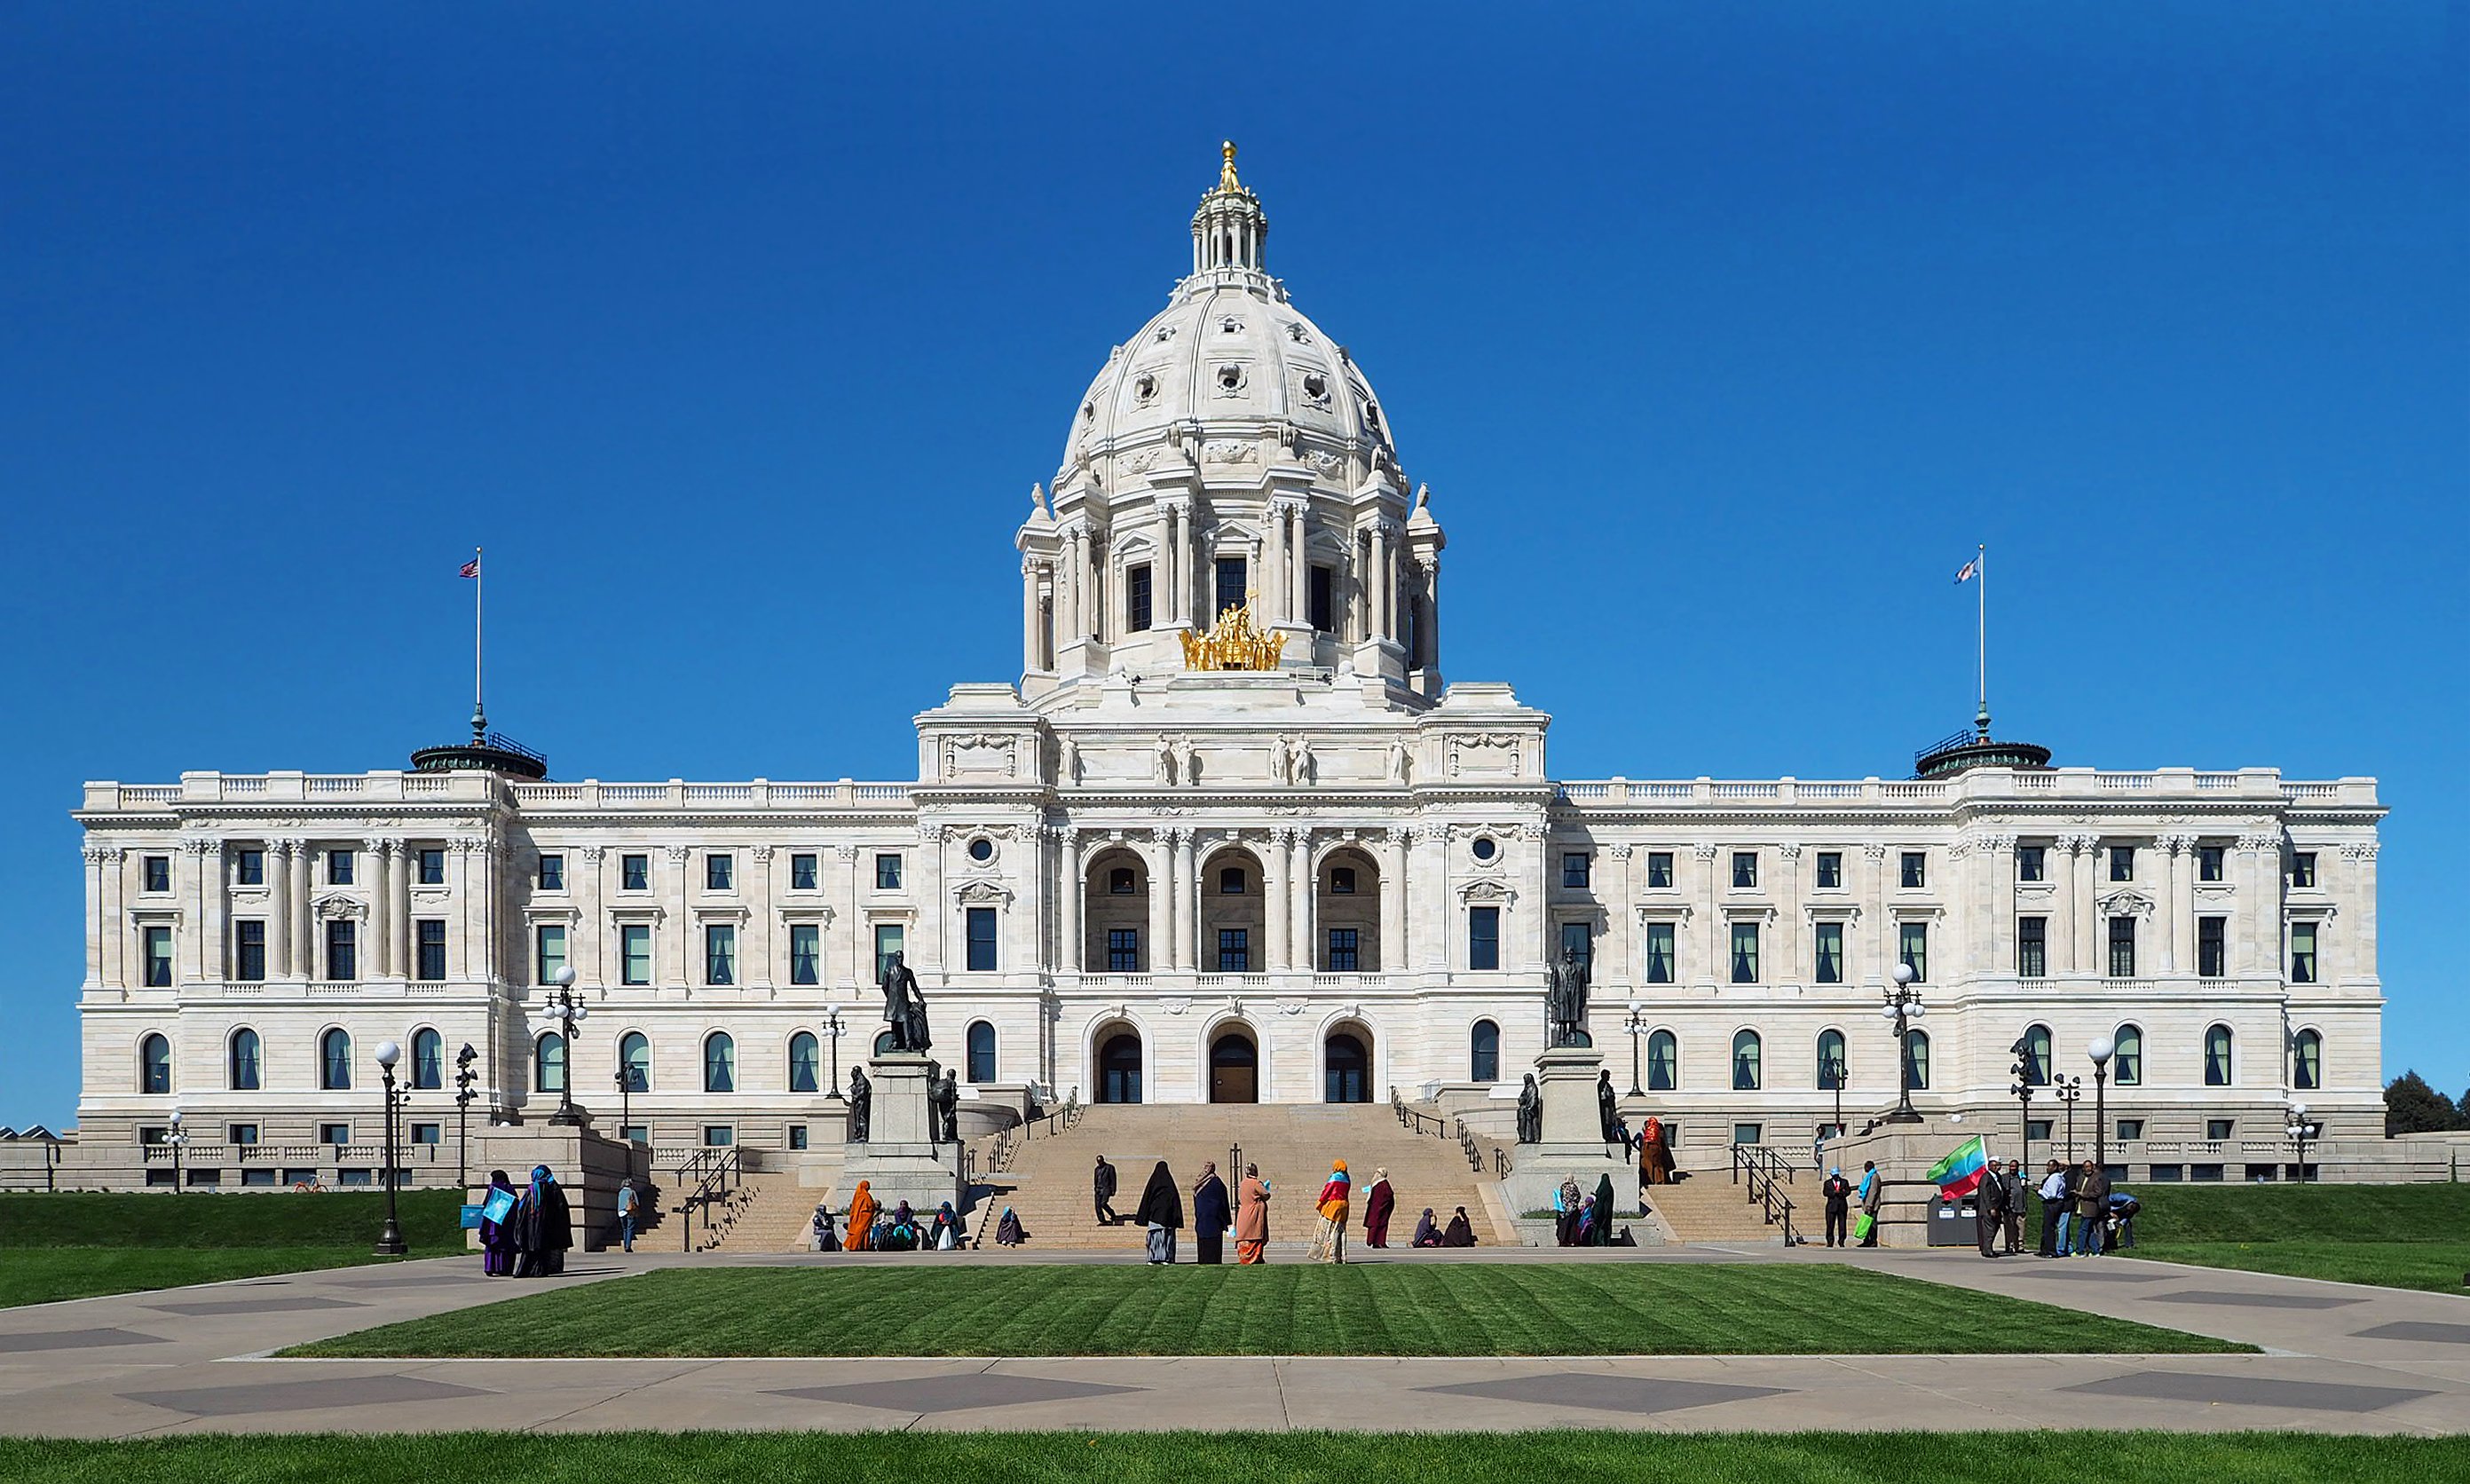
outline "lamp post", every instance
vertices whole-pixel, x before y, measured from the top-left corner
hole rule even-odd
[[[1639,1003],[1634,1001],[1629,1004],[1628,1014],[1624,1027],[1633,1043],[1633,1071],[1632,1083],[1627,1095],[1632,1098],[1642,1097],[1641,1073],[1641,1040],[1648,1032],[1648,1023]]]
[[[826,1008],[825,1017],[822,1023],[823,1032],[829,1038],[830,1054],[829,1081],[830,1089],[828,1096],[835,1100],[844,1099],[838,1077],[837,1043],[848,1029],[839,1014],[836,1005]]]
[[[624,1061],[621,1047],[619,1062],[615,1075],[615,1080],[621,1097],[621,1114],[619,1129],[619,1138],[631,1141],[631,1093],[634,1081],[634,1069]]]
[[[1831,1125],[1832,1137],[1843,1138],[1846,1128],[1842,1113],[1842,1097],[1848,1070],[1845,1055],[1839,1050],[1829,1057],[1824,1070],[1829,1084],[1833,1094],[1833,1118]]]
[[[182,1188],[182,1155],[189,1138],[185,1130],[183,1110],[175,1106],[168,1115],[170,1126],[164,1142],[172,1148],[174,1170],[173,1194],[179,1194]]]
[[[2115,1051],[2114,1041],[2109,1035],[2101,1035],[2088,1044],[2087,1053],[2094,1066],[2096,1106],[2094,1138],[2096,1167],[2106,1170],[2106,1091],[2107,1070]]]
[[[560,1026],[564,1049],[564,1065],[561,1070],[560,1105],[548,1121],[552,1125],[580,1125],[588,1116],[571,1099],[578,1027],[588,1018],[588,1006],[572,991],[576,976],[572,966],[569,963],[558,970],[551,980],[557,991],[550,999],[549,1006]]]
[[[2066,1108],[2065,1128],[2066,1161],[2071,1167],[2075,1162],[2075,1152],[2073,1124],[2073,1107],[2082,1096],[2082,1078],[2059,1077],[2052,1080],[2052,1093]]]
[[[2011,1080],[2010,1094],[2019,1100],[2019,1131],[2020,1162],[2023,1169],[2030,1170],[2030,1104],[2036,1084],[2034,1075],[2039,1069],[2035,1067],[2026,1042],[2020,1038],[2010,1048],[2016,1059],[2011,1066]]]
[[[384,1156],[385,1163],[386,1214],[384,1226],[375,1249],[375,1256],[403,1256],[407,1249],[398,1219],[396,1187],[395,1111],[396,1105],[394,1070],[401,1056],[401,1048],[393,1041],[384,1041],[376,1048],[375,1058],[381,1070],[383,1095],[384,1101]]]
[[[468,1107],[477,1097],[476,1085],[480,1076],[473,1069],[478,1054],[470,1043],[465,1043],[456,1054],[455,1098],[458,1119],[458,1185],[468,1192],[470,1185],[468,1164]]]
[[[2307,1158],[2307,1145],[2317,1134],[2317,1127],[2309,1122],[2309,1107],[2303,1101],[2293,1101],[2289,1105],[2285,1131],[2296,1146],[2297,1154],[2296,1176],[2299,1183],[2306,1183]]]
[[[1893,988],[1886,990],[1882,1015],[1894,1023],[1899,1092],[1899,1106],[1881,1121],[1888,1124],[1918,1124],[1923,1121],[1911,1102],[1911,1063],[1909,1054],[1909,1034],[1911,1022],[1926,1013],[1920,990],[1913,986],[1918,976],[1910,963],[1899,962],[1892,968]]]

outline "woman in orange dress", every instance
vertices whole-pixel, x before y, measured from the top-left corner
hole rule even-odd
[[[843,1246],[848,1251],[870,1251],[874,1245],[874,1229],[878,1212],[878,1203],[872,1194],[869,1181],[859,1180],[851,1196]]]
[[[1312,1261],[1343,1264],[1343,1251],[1350,1202],[1351,1183],[1344,1160],[1334,1161],[1332,1172],[1321,1193],[1317,1207],[1320,1222],[1311,1246],[1309,1255]]]
[[[1269,1184],[1260,1178],[1257,1165],[1247,1164],[1239,1188],[1235,1234],[1239,1266],[1262,1264],[1269,1234],[1267,1208],[1270,1195]]]

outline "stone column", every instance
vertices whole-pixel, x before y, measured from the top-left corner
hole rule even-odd
[[[1176,915],[1176,968],[1191,972],[1198,969],[1199,916],[1198,882],[1193,830],[1187,826],[1178,826],[1173,832],[1175,857],[1173,890]]]
[[[1025,558],[1021,565],[1023,584],[1023,671],[1036,671],[1043,669],[1038,618],[1037,566]]]
[[[872,931],[863,912],[861,901],[862,885],[857,863],[861,855],[860,847],[852,843],[833,846],[833,852],[846,877],[849,907],[847,920],[849,984],[861,988],[874,981],[869,956],[872,951]]]
[[[1725,920],[1720,907],[1725,874],[1730,863],[1721,858],[1718,846],[1712,843],[1699,843],[1692,849],[1705,880],[1702,916],[1704,923],[1699,983],[1709,985],[1722,984],[1730,978],[1724,944]]]
[[[2194,893],[2199,843],[2197,837],[2192,834],[2177,836],[2173,853],[2173,888],[2170,905],[2172,955],[2168,966],[2179,971],[2191,971],[2197,967],[2194,918]]]
[[[1404,969],[1410,961],[1406,925],[1408,920],[1406,870],[1408,830],[1403,827],[1393,827],[1386,831],[1380,846],[1380,937],[1371,967],[1385,974]]]
[[[1057,899],[1060,918],[1057,962],[1060,972],[1074,975],[1082,974],[1085,945],[1085,860],[1084,844],[1079,830],[1067,824],[1056,832],[1060,844],[1060,890]],[[1152,890],[1152,915],[1155,916],[1157,893]],[[1153,928],[1153,954],[1156,946]],[[1152,888],[1157,884],[1153,870]]]
[[[603,895],[601,878],[604,846],[595,844],[573,847],[569,854],[573,866],[571,888],[577,909],[569,948],[569,962],[575,966],[579,980],[588,985],[605,987],[615,980],[608,967],[608,950],[611,928],[602,914]]]
[[[2278,831],[2250,831],[2239,840],[2241,872],[2233,929],[2229,933],[2232,973],[2243,976],[2258,974],[2265,960],[2260,950],[2277,929],[2281,913],[2280,868],[2281,838]]]
[[[1772,943],[1764,946],[1770,958],[1760,965],[1762,979],[1771,984],[1808,984],[1812,978],[1810,957],[1805,950],[1806,926],[1800,910],[1802,845],[1788,841],[1778,846],[1777,884],[1782,904]]]
[[[267,897],[268,919],[266,928],[269,960],[269,978],[280,979],[291,975],[293,915],[291,906],[291,843],[287,841],[265,842],[268,891]]]
[[[287,864],[287,910],[293,945],[293,971],[305,979],[319,977],[317,925],[311,913],[311,853],[305,841],[292,840],[284,842]]]
[[[2092,977],[2107,977],[2107,964],[2100,960],[2100,916],[2094,896],[2096,889],[2096,864],[2099,853],[2098,837],[2087,833],[2070,837],[2075,847],[2071,887],[2078,913],[2075,951],[2077,972]]]
[[[126,966],[128,928],[126,911],[126,867],[124,846],[105,846],[104,854],[98,944],[102,983],[126,987],[129,980]]]
[[[88,844],[82,850],[86,869],[84,914],[86,928],[86,945],[83,989],[90,992],[102,984],[104,969],[104,946],[109,926],[105,902],[105,873],[115,860],[118,848]]]
[[[361,850],[367,864],[370,909],[367,920],[369,941],[364,950],[373,978],[383,979],[396,977],[391,956],[392,941],[389,921],[390,895],[388,878],[391,860],[383,839],[370,838],[361,841]]]
[[[942,824],[929,824],[920,826],[919,879],[914,895],[920,906],[906,962],[914,969],[945,968],[954,957],[946,953],[945,938],[958,913],[945,894],[943,852],[946,832]]]
[[[1290,925],[1293,899],[1290,879],[1292,828],[1278,827],[1268,832],[1267,846],[1262,852],[1265,937],[1263,967],[1271,972],[1282,972],[1304,967],[1296,963],[1291,949]]]
[[[417,868],[414,848],[408,842],[396,842],[393,850],[397,866],[392,874],[393,909],[389,923],[392,939],[389,956],[398,975],[408,979],[411,970],[411,952],[410,886]]]
[[[668,878],[662,883],[666,920],[674,945],[669,958],[678,978],[673,982],[692,987],[699,982],[694,972],[695,926],[689,905],[687,873],[691,853],[689,846],[673,844],[664,848]]]
[[[1170,973],[1175,966],[1174,852],[1168,830],[1153,830],[1143,855],[1149,877],[1149,915],[1146,962],[1151,974]]]
[[[752,846],[747,852],[753,865],[751,900],[747,925],[749,939],[745,956],[752,970],[745,979],[753,987],[768,989],[786,981],[786,974],[776,970],[773,921],[773,865],[775,846],[766,842]]]
[[[2329,985],[2353,978],[2372,978],[2378,974],[2379,944],[2377,913],[2369,909],[2377,900],[2380,841],[2370,839],[2343,844],[2340,852],[2350,879],[2340,887],[2342,899],[2359,905],[2347,917],[2349,929],[2329,939],[2332,951],[2319,939],[2319,983]]]
[[[1287,831],[1287,842],[1291,850],[1290,865],[1286,873],[1290,904],[1288,916],[1288,958],[1291,964],[1307,973],[1317,970],[1319,954],[1315,910],[1317,902],[1317,880],[1312,859],[1312,833],[1308,827]]]
[[[2016,974],[2016,855],[2017,836],[2003,833],[1991,838],[1982,893],[1989,906],[1990,929],[1990,962],[1980,972],[1996,977],[2013,977]],[[2045,952],[2048,933],[2044,931]]]
[[[1374,525],[1371,532],[1372,547],[1369,603],[1369,620],[1373,638],[1388,638],[1394,633],[1394,617],[1391,611],[1395,600],[1395,586],[1389,528],[1385,521]]]

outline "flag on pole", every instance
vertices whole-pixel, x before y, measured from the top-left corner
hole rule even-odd
[[[480,559],[477,556],[461,566],[458,573],[462,578],[471,579],[478,579],[480,575]]]
[[[1980,558],[1977,554],[1974,559],[1968,559],[1954,578],[1955,584],[1960,585],[1972,579],[1979,574],[1981,564]]]
[[[1954,1200],[1972,1193],[1981,1182],[1987,1164],[1986,1150],[1980,1136],[1975,1135],[1933,1166],[1924,1177],[1940,1185],[1942,1199]]]

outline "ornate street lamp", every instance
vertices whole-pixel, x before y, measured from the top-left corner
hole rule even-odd
[[[180,1194],[182,1187],[182,1155],[189,1139],[184,1126],[184,1111],[175,1106],[168,1114],[170,1127],[163,1140],[172,1149],[174,1169],[173,1194]]]
[[[843,1100],[844,1096],[839,1082],[837,1067],[837,1043],[848,1028],[840,1016],[836,1006],[827,1006],[822,1027],[823,1033],[828,1037],[830,1046],[829,1087],[828,1097],[833,1100]]]
[[[2066,1163],[2071,1166],[2076,1163],[2073,1125],[2073,1107],[2082,1096],[2082,1077],[2057,1077],[2052,1079],[2052,1095],[2063,1103],[2066,1109],[2065,1128]]]
[[[2106,1171],[2106,1093],[2107,1068],[2115,1052],[2114,1042],[2109,1035],[2101,1035],[2088,1044],[2087,1053],[2094,1065],[2096,1105],[2095,1148],[2095,1164]]]
[[[560,1025],[564,1051],[564,1064],[561,1069],[560,1105],[548,1121],[551,1125],[578,1125],[586,1121],[587,1113],[572,1101],[578,1028],[588,1017],[588,1006],[572,989],[577,975],[570,963],[561,967],[553,977],[556,992],[548,1003]]]
[[[1623,1026],[1633,1042],[1633,1071],[1632,1083],[1627,1095],[1633,1099],[1643,1096],[1641,1084],[1641,1040],[1648,1032],[1649,1025],[1640,1003],[1633,1001],[1628,1005],[1628,1016]]]
[[[395,1141],[395,1116],[396,1104],[394,1070],[401,1056],[401,1049],[394,1041],[384,1041],[376,1048],[375,1058],[381,1070],[384,1103],[384,1156],[385,1164],[386,1216],[384,1229],[375,1249],[375,1256],[403,1256],[408,1251],[400,1227],[397,1209],[396,1173],[398,1163]]]
[[[1899,1099],[1898,1107],[1881,1121],[1888,1124],[1918,1124],[1923,1121],[1911,1102],[1911,1069],[1909,1036],[1911,1022],[1926,1014],[1920,990],[1913,985],[1918,976],[1909,963],[1899,962],[1892,970],[1893,988],[1886,990],[1881,1015],[1894,1023],[1899,1072]]]
[[[2011,1066],[2011,1080],[2010,1094],[2019,1100],[2019,1127],[2022,1169],[2029,1171],[2032,1167],[2030,1156],[2030,1104],[2035,1089],[2033,1075],[2035,1070],[2026,1041],[2020,1038],[2010,1048],[2016,1059]]]
[[[2319,1138],[2319,1125],[2310,1123],[2308,1106],[2303,1101],[2293,1101],[2289,1105],[2285,1132],[2295,1145],[2297,1152],[2296,1177],[2299,1183],[2306,1183],[2307,1158],[2307,1146],[2311,1139]]]
[[[468,1161],[468,1108],[477,1096],[476,1085],[480,1076],[473,1069],[478,1054],[470,1043],[465,1043],[456,1054],[456,1072],[454,1079],[457,1089],[455,1097],[458,1118],[458,1185],[467,1191],[470,1186]]]
[[[1831,1125],[1833,1137],[1842,1138],[1846,1130],[1842,1110],[1842,1098],[1848,1071],[1845,1055],[1839,1050],[1829,1057],[1823,1071],[1833,1095],[1833,1120]]]

